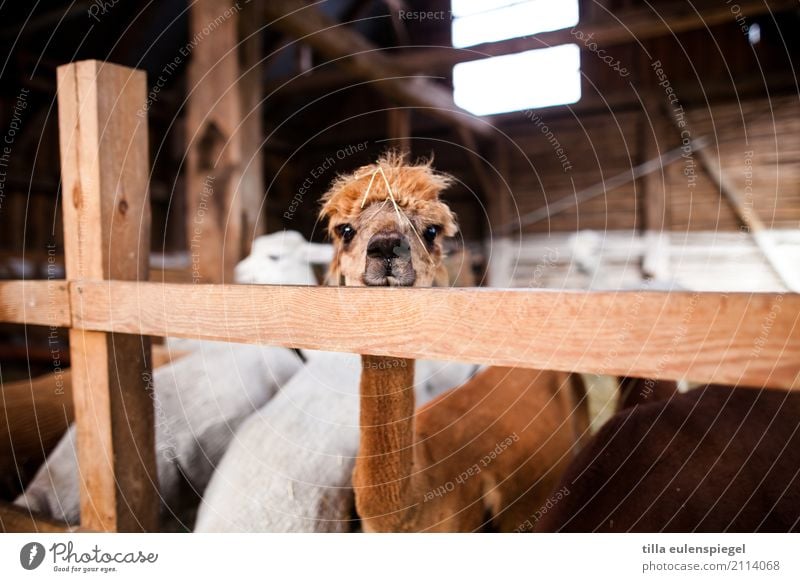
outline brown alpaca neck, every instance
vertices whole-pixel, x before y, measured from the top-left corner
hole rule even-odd
[[[394,531],[404,522],[411,505],[411,477],[413,466],[414,420],[415,402],[413,385],[414,381],[414,360],[364,355],[362,359],[362,369],[360,385],[360,446],[353,477],[358,511],[364,522],[364,528],[369,531]]]

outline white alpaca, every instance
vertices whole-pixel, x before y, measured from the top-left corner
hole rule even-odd
[[[360,360],[359,355],[325,352],[305,352],[309,361],[270,402],[243,423],[211,480],[198,512],[196,532],[344,532],[352,530],[354,512],[351,476],[359,441],[358,427]],[[420,403],[467,380],[478,367],[455,363],[418,361],[415,378],[417,398]]]
[[[249,415],[260,407],[301,368],[302,362],[292,350],[235,344],[206,342],[194,352],[169,365],[156,369],[153,375],[158,477],[163,503],[168,507],[176,505],[182,475],[198,493],[204,490],[216,465],[240,423]],[[74,439],[74,425],[62,439],[15,503],[72,524],[79,522],[79,479]]]
[[[318,284],[311,265],[326,265],[332,260],[333,254],[332,246],[328,244],[318,244],[307,242],[300,233],[293,231],[282,231],[256,238],[252,244],[251,254],[237,265],[234,272],[236,283],[314,285]]]

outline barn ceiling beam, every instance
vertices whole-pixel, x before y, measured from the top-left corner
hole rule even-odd
[[[640,41],[728,23],[737,24],[737,18],[748,18],[770,12],[777,12],[797,8],[797,0],[775,0],[767,3],[762,0],[741,0],[736,3],[736,13],[731,10],[733,5],[726,2],[718,2],[699,4],[679,0],[666,5],[658,4],[653,8],[638,8],[617,12],[604,11],[605,15],[594,19],[580,22],[573,27],[497,42],[480,44],[461,51],[442,51],[441,55],[427,54],[423,51],[403,57],[410,60],[410,66],[434,63],[438,66],[451,66],[457,63],[493,56],[497,56],[581,41],[576,35],[580,32],[590,43],[595,42],[599,48]]]
[[[650,8],[637,8],[613,13],[605,11],[603,16],[593,16],[572,28],[545,32],[524,37],[482,44],[466,48],[441,47],[420,49],[403,49],[401,54],[383,56],[388,66],[402,74],[435,73],[447,72],[456,64],[494,56],[506,55],[578,41],[572,31],[579,31],[599,47],[606,47],[640,41],[727,23],[736,23],[738,18],[750,18],[766,13],[776,13],[797,8],[797,0],[772,0],[768,4],[762,0],[739,0],[736,4],[739,8],[733,13],[731,4],[724,2],[694,4],[677,0],[669,5],[656,7],[657,12]],[[325,70],[299,79],[283,79],[273,86],[287,85],[281,89],[282,96],[345,85],[360,77],[354,73],[343,75],[338,71]]]
[[[463,127],[482,135],[492,134],[492,125],[458,107],[454,102],[451,91],[429,79],[421,78],[408,78],[408,73],[394,61],[382,53],[378,47],[345,25],[334,21],[313,6],[308,6],[299,0],[287,0],[282,2],[264,3],[265,16],[271,20],[269,25],[309,45],[321,56],[332,61],[354,78],[375,81],[374,88],[387,96],[397,104],[417,108],[422,112],[441,119],[456,126]]]

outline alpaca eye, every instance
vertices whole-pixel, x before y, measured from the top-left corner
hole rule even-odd
[[[337,231],[340,236],[345,243],[348,243],[352,240],[356,233],[355,229],[351,225],[347,224],[337,226]]]
[[[423,234],[425,239],[428,243],[433,243],[433,242],[440,231],[440,227],[433,225],[434,226],[429,226],[425,229]]]

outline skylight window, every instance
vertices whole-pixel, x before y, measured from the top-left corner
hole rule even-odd
[[[491,42],[574,26],[579,20],[578,0],[452,0],[451,7],[453,15],[452,32],[453,46],[461,48],[487,42]]]
[[[581,95],[580,70],[580,51],[576,43],[457,64],[453,70],[454,99],[459,106],[477,115],[486,115],[577,102]],[[453,14],[452,31],[454,47],[465,47],[574,26],[579,20],[578,0],[452,0],[451,6]]]

